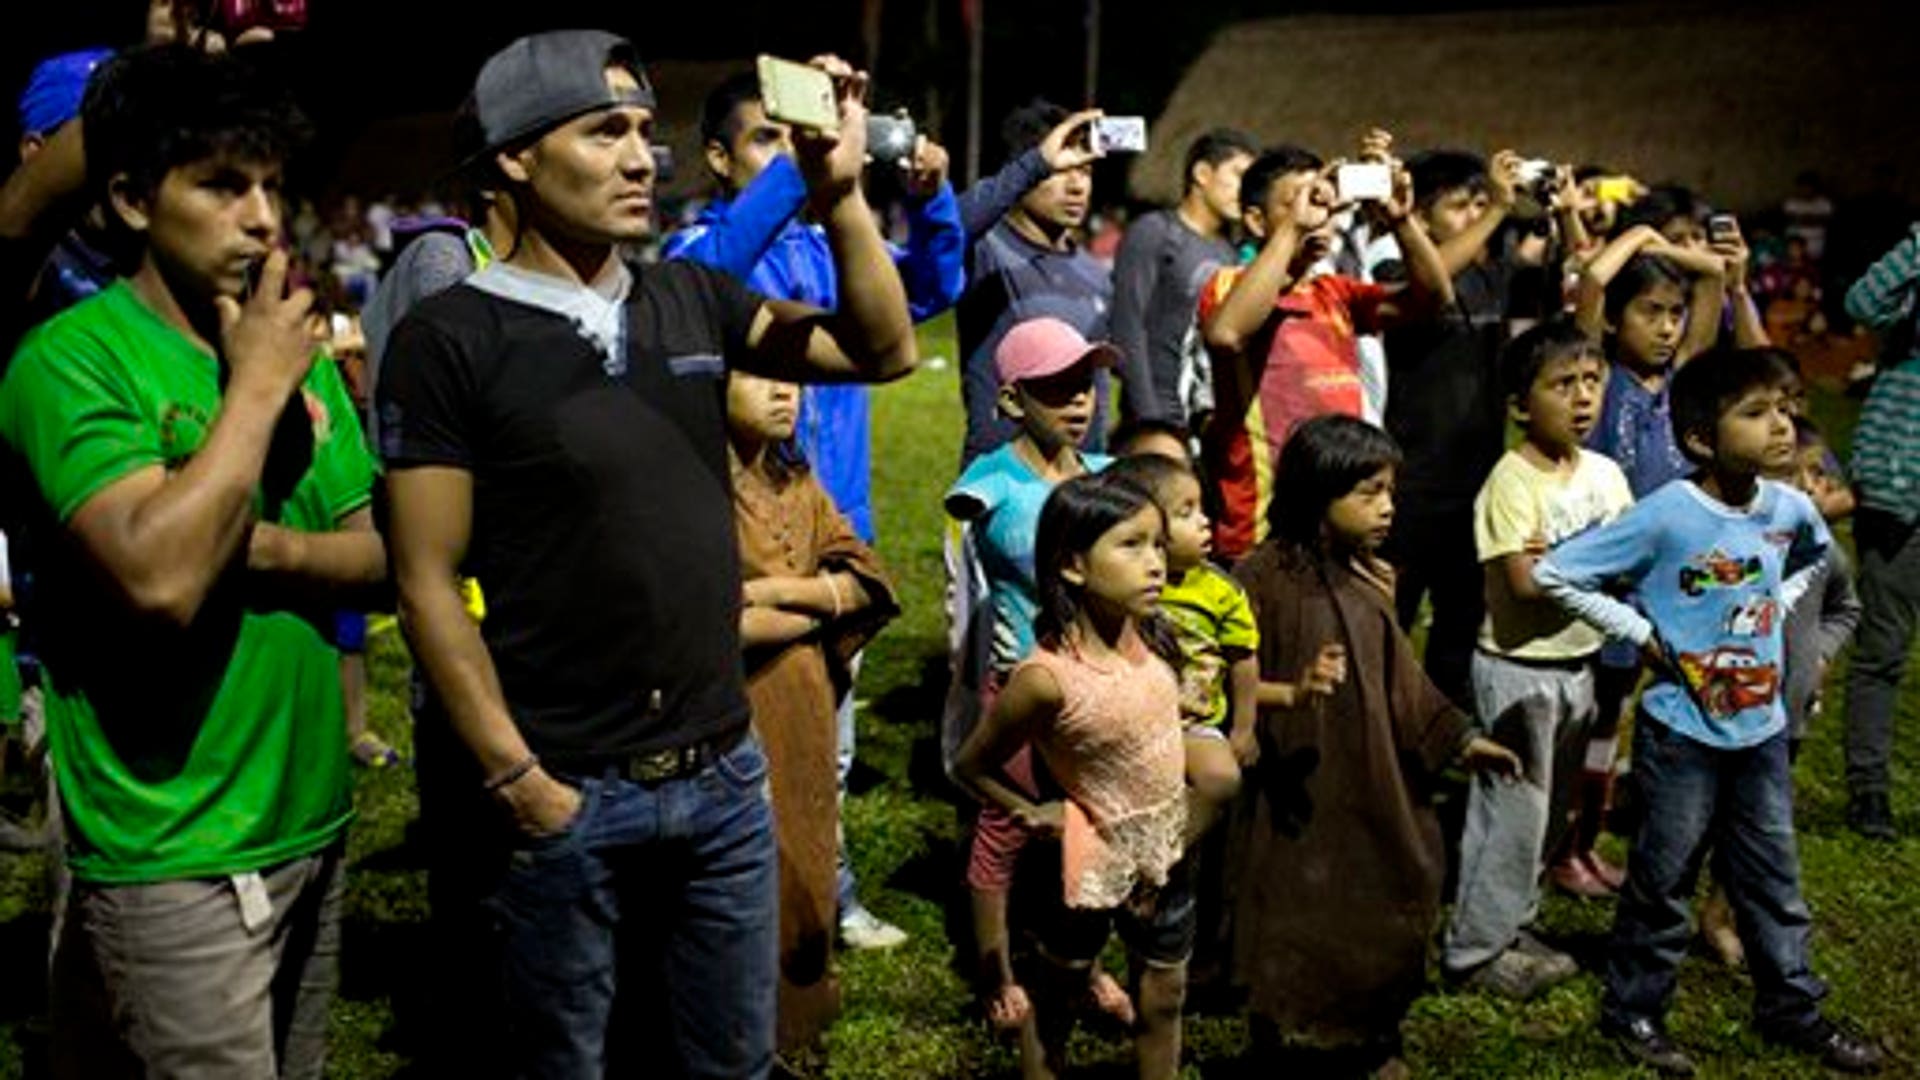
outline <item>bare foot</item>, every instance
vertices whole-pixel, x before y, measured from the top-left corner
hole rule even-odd
[[[1031,1013],[1031,1004],[1023,987],[1013,982],[1002,983],[987,1003],[987,1018],[994,1029],[1002,1031],[1018,1030],[1027,1020]]]
[[[1090,999],[1097,1010],[1125,1026],[1131,1027],[1136,1022],[1136,1012],[1132,1001],[1126,992],[1111,975],[1104,971],[1095,968],[1090,977],[1088,990]]]

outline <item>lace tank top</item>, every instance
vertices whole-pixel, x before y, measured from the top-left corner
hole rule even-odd
[[[1135,637],[1126,644],[1125,655],[1092,662],[1073,652],[1037,649],[1025,663],[1041,667],[1055,677],[1064,698],[1059,717],[1038,735],[1035,744],[1051,773],[1068,795],[1063,842],[1065,899],[1071,907],[1102,909],[1120,906],[1138,884],[1165,885],[1169,869],[1180,859],[1186,815],[1183,744],[1177,679],[1172,669]]]

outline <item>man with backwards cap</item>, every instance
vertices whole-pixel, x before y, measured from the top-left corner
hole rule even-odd
[[[760,297],[730,277],[693,263],[627,264],[618,249],[651,233],[653,96],[631,43],[598,31],[565,31],[520,38],[483,65],[473,93],[482,147],[521,216],[516,238],[486,270],[420,304],[393,332],[378,400],[391,506],[390,536],[408,636],[464,750],[465,791],[498,811],[469,817],[490,848],[488,866],[471,880],[496,929],[474,948],[493,948],[505,1027],[486,1043],[495,1068],[526,1077],[588,1077],[604,1072],[614,995],[662,994],[681,1074],[698,1077],[765,1077],[772,1066],[778,872],[761,751],[749,728],[737,624],[741,596],[724,428],[725,375],[729,366],[793,381],[881,381],[908,373],[917,359],[903,287],[857,182],[865,154],[861,79],[836,60],[822,63],[842,79],[841,136],[796,140],[814,218],[826,228],[841,291],[835,313]],[[480,626],[463,611],[455,574],[476,576],[489,601]],[[660,1047],[650,1042],[626,1068],[660,1067]]]

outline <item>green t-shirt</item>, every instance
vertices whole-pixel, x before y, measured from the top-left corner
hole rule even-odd
[[[145,467],[181,465],[202,446],[221,403],[222,366],[158,317],[122,281],[41,326],[24,339],[0,385],[0,431],[40,497],[25,508],[35,536],[36,591],[30,617],[41,630],[49,735],[70,836],[70,862],[77,876],[107,884],[232,875],[312,853],[340,837],[351,816],[350,779],[336,651],[329,641],[332,611],[296,611],[237,563],[213,588],[191,626],[184,629],[135,613],[64,525],[101,489]],[[369,502],[375,468],[338,371],[317,361],[281,419],[255,499],[258,519],[309,532],[327,531]]]
[[[1236,658],[1250,654],[1258,647],[1259,635],[1249,598],[1238,582],[1211,564],[1203,563],[1188,570],[1178,581],[1170,581],[1161,592],[1161,610],[1172,625],[1186,663],[1180,673],[1183,721],[1217,727],[1226,721],[1230,708],[1228,689],[1229,668]]]

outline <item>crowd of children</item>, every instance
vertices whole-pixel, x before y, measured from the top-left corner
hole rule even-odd
[[[1821,1013],[1794,848],[1789,763],[1808,733],[1827,668],[1861,619],[1849,563],[1826,523],[1854,510],[1848,482],[1804,410],[1805,389],[1793,354],[1768,344],[1738,226],[1668,188],[1645,192],[1587,239],[1570,169],[1553,181],[1545,262],[1568,286],[1525,318],[1475,274],[1513,253],[1497,224],[1516,199],[1513,154],[1486,167],[1431,168],[1423,191],[1374,132],[1360,154],[1395,167],[1393,194],[1362,211],[1399,238],[1408,286],[1370,285],[1326,271],[1343,206],[1328,165],[1294,146],[1256,156],[1240,190],[1251,262],[1221,271],[1200,294],[1194,323],[1210,351],[1215,410],[1196,432],[1146,419],[1113,433],[1116,460],[1080,453],[1096,368],[1116,362],[1111,350],[1045,318],[1015,325],[996,354],[1002,412],[1022,426],[1015,440],[975,461],[947,499],[984,575],[993,652],[978,724],[951,757],[953,776],[983,802],[970,864],[988,1015],[1021,1030],[1026,1075],[1057,1075],[1080,996],[1136,1023],[1141,1076],[1173,1076],[1188,963],[1211,979],[1218,958],[1249,1013],[1259,1056],[1316,1076],[1403,1075],[1397,1036],[1437,934],[1448,983],[1523,999],[1578,973],[1574,959],[1530,933],[1544,880],[1582,896],[1619,895],[1600,1026],[1634,1060],[1673,1076],[1695,1067],[1664,1030],[1701,870],[1713,870],[1700,932],[1725,961],[1752,972],[1759,1034],[1850,1072],[1880,1068],[1877,1043]],[[1409,637],[1405,551],[1450,544],[1443,518],[1398,479],[1468,467],[1472,563],[1434,568],[1473,576],[1476,608],[1464,693],[1450,695]],[[1485,389],[1446,372],[1421,376],[1459,411],[1492,407],[1496,457],[1458,443],[1458,424],[1400,442],[1363,416],[1357,334],[1459,319],[1460,340],[1430,331],[1422,355],[1480,365]],[[1632,730],[1630,857],[1623,869],[1597,854],[1623,723]],[[1033,853],[1046,900],[1009,933],[1006,895],[1022,852]],[[1137,1000],[1115,999],[1094,961],[1111,926],[1129,950]],[[1444,839],[1434,797],[1453,767],[1471,773],[1458,834]],[[1041,988],[1029,998],[1009,957],[1031,938]]]

